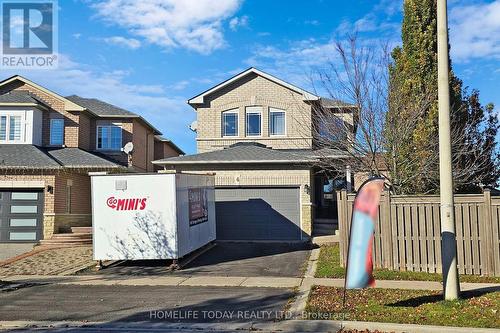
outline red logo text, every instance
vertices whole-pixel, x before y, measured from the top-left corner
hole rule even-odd
[[[107,200],[107,206],[114,210],[120,211],[143,210],[146,208],[146,198],[136,198],[118,199],[114,197],[109,197]]]

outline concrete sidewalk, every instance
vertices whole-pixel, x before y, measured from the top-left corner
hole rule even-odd
[[[315,285],[337,287],[343,287],[344,283],[343,279],[316,278],[308,277],[303,278],[271,277],[195,276],[164,276],[138,277],[90,275],[86,276],[55,276],[17,275],[16,276],[0,277],[0,280],[11,282],[24,283],[57,284],[90,285],[157,286],[197,286],[201,287],[206,286],[231,287],[261,287],[280,288],[309,287]],[[375,288],[392,289],[425,290],[442,290],[442,283],[433,281],[403,281],[377,280]],[[490,283],[461,283],[461,290],[490,289],[500,290],[500,284]]]

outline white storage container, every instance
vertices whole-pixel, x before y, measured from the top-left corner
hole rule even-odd
[[[131,174],[91,175],[92,195],[93,233],[93,250],[94,260],[178,259],[200,248],[216,239],[214,176],[191,174]]]

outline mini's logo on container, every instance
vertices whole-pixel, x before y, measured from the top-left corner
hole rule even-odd
[[[118,199],[114,197],[109,197],[106,203],[108,207],[114,210],[120,211],[143,210],[146,208],[146,204],[147,198],[136,198]]]

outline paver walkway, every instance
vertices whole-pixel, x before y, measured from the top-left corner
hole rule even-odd
[[[27,275],[44,275],[73,274],[75,271],[96,264],[92,260],[92,248],[89,246],[81,246],[77,247],[49,249],[18,260],[11,263],[0,266],[0,276]]]

